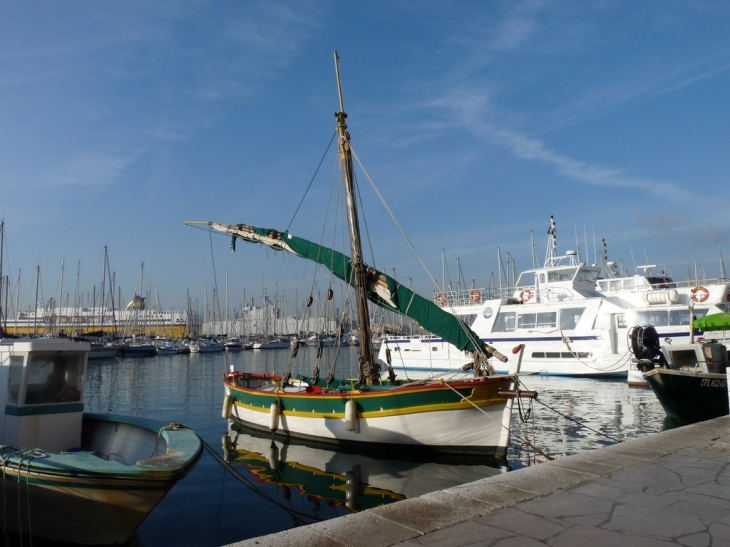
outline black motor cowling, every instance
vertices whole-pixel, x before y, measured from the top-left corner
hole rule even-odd
[[[654,326],[650,325],[644,326],[635,326],[630,329],[628,334],[629,340],[629,349],[635,356],[638,362],[637,366],[643,373],[656,367],[654,366],[668,367],[666,359],[661,350],[658,334]]]

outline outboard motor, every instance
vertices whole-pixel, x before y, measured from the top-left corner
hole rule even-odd
[[[668,364],[664,355],[661,350],[658,333],[653,325],[635,326],[631,328],[628,334],[629,340],[629,349],[635,356],[638,362],[637,367],[640,371],[645,372],[658,366],[667,368]]]

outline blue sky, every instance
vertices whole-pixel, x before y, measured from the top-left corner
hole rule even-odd
[[[344,98],[354,150],[420,256],[419,261],[374,195],[365,176],[359,175],[374,258],[367,260],[428,296],[434,288],[420,261],[437,281],[462,282],[486,287],[498,272],[497,252],[513,257],[517,271],[532,267],[531,232],[539,262],[543,261],[550,214],[556,217],[560,251],[580,247],[586,261],[594,263],[594,242],[607,241],[609,258],[626,265],[653,263],[682,279],[690,268],[713,278],[720,273],[719,252],[730,253],[730,153],[730,3],[701,1],[503,2],[380,1],[342,2],[321,1],[2,2],[0,22],[0,216],[5,222],[4,276],[9,276],[14,301],[19,277],[21,307],[33,303],[38,267],[42,298],[57,297],[64,260],[64,294],[89,293],[100,284],[105,244],[124,301],[142,284],[165,307],[183,308],[188,294],[201,305],[216,285],[223,300],[227,273],[230,302],[276,290],[302,300],[312,285],[312,266],[243,242],[231,254],[228,239],[182,225],[183,220],[211,220],[276,228],[319,241],[333,168],[332,149],[295,215],[335,129],[334,113],[339,107],[332,52],[339,51]]]

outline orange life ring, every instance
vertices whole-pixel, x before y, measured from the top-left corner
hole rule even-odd
[[[481,301],[481,295],[480,291],[476,289],[472,289],[469,294],[470,300],[472,302],[477,303]]]
[[[523,304],[527,302],[531,299],[533,295],[531,290],[527,289],[526,289],[520,292],[520,300]]]
[[[447,301],[445,293],[439,292],[436,297],[436,302],[440,305],[444,305],[446,302]]]
[[[698,286],[691,289],[692,300],[696,302],[704,302],[708,299],[709,295],[709,290],[702,286]]]

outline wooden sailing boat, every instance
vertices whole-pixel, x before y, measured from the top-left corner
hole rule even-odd
[[[318,370],[310,377],[299,376],[294,380],[287,374],[281,376],[228,372],[224,378],[224,415],[245,426],[282,435],[360,449],[364,447],[399,449],[414,448],[421,454],[431,451],[445,453],[504,456],[507,451],[513,395],[520,393],[515,389],[521,351],[511,375],[489,376],[487,358],[493,356],[508,360],[485,344],[459,319],[401,285],[394,279],[368,266],[363,262],[358,215],[354,187],[353,166],[339,74],[338,57],[335,51],[335,63],[341,111],[336,113],[340,157],[346,194],[351,256],[283,232],[240,224],[226,225],[213,222],[188,222],[184,224],[205,224],[211,229],[251,242],[261,243],[277,250],[285,250],[324,265],[335,275],[353,286],[356,293],[359,341],[359,377],[351,380],[320,379]],[[474,378],[450,381],[439,379],[399,382],[388,364],[388,378],[380,378],[381,365],[374,357],[367,299],[382,307],[411,317],[427,330],[435,333],[474,356]]]

